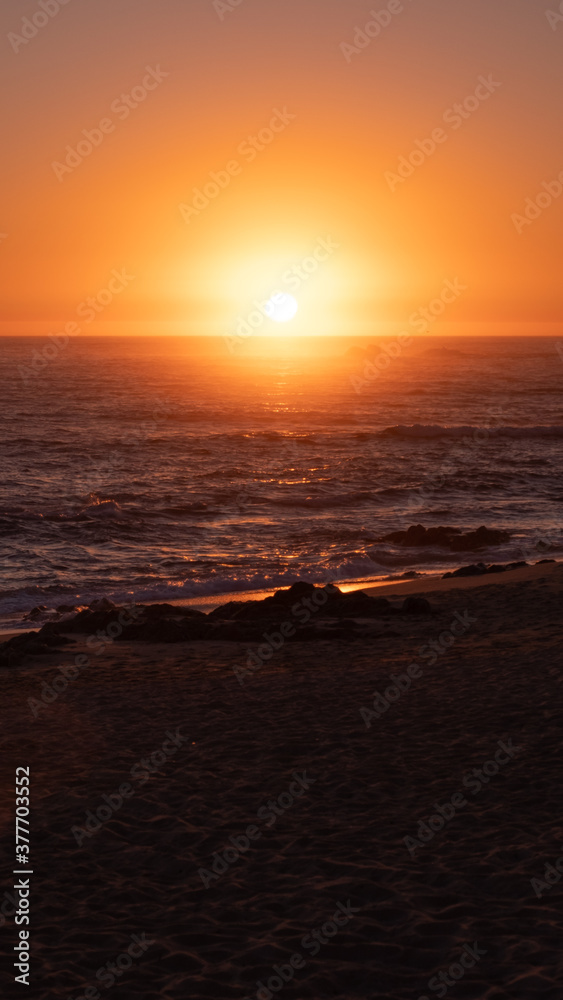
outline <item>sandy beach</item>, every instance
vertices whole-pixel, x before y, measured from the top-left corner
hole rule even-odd
[[[124,997],[269,997],[407,1000],[448,993],[463,998],[561,998],[560,875],[543,876],[563,853],[559,803],[563,629],[559,605],[563,567],[557,563],[483,579],[393,585],[393,594],[423,590],[433,613],[373,621],[359,638],[285,643],[268,662],[241,679],[234,675],[256,645],[198,642],[148,645],[116,641],[71,678],[75,657],[89,653],[86,636],[57,652],[1,671],[2,698],[10,707],[3,733],[3,833],[8,837],[13,821],[10,796],[15,762],[31,767],[34,971],[41,998],[104,995],[113,983]],[[26,761],[19,761],[22,729],[29,747]],[[12,946],[10,921],[1,938],[6,952]],[[67,684],[53,682],[67,667]]]

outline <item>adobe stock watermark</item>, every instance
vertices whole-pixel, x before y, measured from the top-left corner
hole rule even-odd
[[[478,942],[474,940],[473,945],[465,945],[461,953],[457,962],[451,964],[446,973],[442,971],[436,976],[432,977],[428,982],[428,988],[437,994],[439,998],[445,997],[449,988],[456,985],[465,975],[467,971],[475,967],[477,963],[488,954],[486,950],[479,948]],[[417,1000],[430,1000],[429,996],[421,996]]]
[[[39,349],[35,349],[31,354],[29,365],[18,365],[18,373],[26,386],[32,378],[42,373],[51,362],[55,360],[68,345],[70,338],[82,334],[82,328],[74,321],[69,321],[58,334],[49,334],[48,339],[52,342]],[[106,286],[98,291],[94,296],[90,296],[79,304],[76,309],[77,316],[87,324],[94,322],[114,300],[119,295],[135,280],[135,276],[129,274],[126,268],[119,270],[114,268]]]
[[[288,293],[276,288],[266,299],[252,301],[255,308],[245,317],[237,317],[235,335],[225,335],[224,339],[232,354],[246,340],[254,335],[267,319],[271,319],[276,310],[276,304],[283,306],[284,302],[288,297]],[[311,255],[307,257],[284,272],[280,281],[292,292],[297,292],[317,271],[322,263],[325,263],[341,245],[333,241],[331,235],[324,238],[318,237],[316,246]]]
[[[467,461],[476,457],[476,450],[488,442],[495,431],[501,430],[505,423],[503,406],[489,408],[490,422],[482,427],[472,429],[471,436],[464,435],[442,462],[436,470],[427,474],[425,484],[410,493],[406,499],[405,506],[410,514],[424,506],[445,484],[448,476],[456,475],[466,465]]]
[[[379,719],[390,708],[391,704],[397,701],[411,688],[413,680],[418,680],[423,674],[422,668],[415,660],[407,669],[406,673],[390,675],[389,679],[391,683],[385,690],[383,695],[378,691],[374,691],[373,711],[363,706],[360,710],[360,714],[368,730],[371,726],[371,718]],[[470,615],[467,609],[462,614],[455,612],[454,617],[448,629],[440,633],[439,637],[422,646],[419,651],[420,659],[428,659],[430,666],[434,665],[440,656],[455,643],[457,638],[464,635],[478,619]]]
[[[300,461],[302,457],[302,446],[298,445],[295,438],[286,435],[276,441],[275,450],[276,458],[255,457],[257,470],[262,474],[278,478],[281,471],[288,465]],[[246,487],[230,502],[225,503],[225,509],[230,510],[233,504],[239,513],[247,512],[253,505],[253,496]]]
[[[350,381],[356,394],[360,394],[366,386],[378,379],[391,363],[399,357],[404,349],[410,347],[412,343],[412,336],[407,331],[402,331],[393,342],[384,345],[381,352],[375,359],[366,361],[363,368],[362,376],[350,375]],[[453,280],[445,279],[439,297],[429,301],[427,305],[419,307],[409,318],[409,325],[421,333],[428,332],[429,326],[445,313],[447,306],[454,303],[469,286],[462,285],[458,277]]]
[[[537,878],[533,878],[529,881],[537,898],[541,898],[543,894],[551,890],[555,884],[559,883],[563,875],[563,855],[552,864],[546,861],[544,868],[543,879]]]
[[[356,27],[352,44],[344,42],[340,43],[340,49],[349,64],[354,56],[365,50],[382,31],[390,25],[394,17],[405,10],[401,0],[390,0],[382,10],[373,10],[369,12],[371,19],[362,27]]]
[[[563,191],[563,169],[557,176],[555,180],[541,182],[544,190],[539,192],[534,199],[527,197],[525,201],[524,210],[524,215],[513,213],[511,219],[519,235],[521,235],[525,227],[529,226],[541,216],[545,210],[549,208],[556,200],[560,198]]]
[[[416,850],[430,842],[439,831],[455,817],[456,811],[464,808],[469,804],[462,791],[454,792],[447,804],[441,805],[437,802],[432,805],[436,811],[427,821],[421,820],[418,825],[416,837],[406,836],[403,840],[411,856],[414,857]],[[470,789],[473,795],[477,795],[490,780],[499,773],[501,768],[513,760],[516,755],[522,748],[513,746],[512,739],[508,739],[508,743],[497,741],[498,750],[494,754],[494,759],[487,760],[480,768],[475,768],[462,779],[464,787]]]
[[[198,869],[198,874],[206,889],[228,870],[229,866],[237,862],[251,847],[251,843],[261,838],[262,832],[257,825],[251,824],[246,829],[243,835],[228,837],[231,846],[213,854],[210,870],[203,868]],[[265,821],[265,827],[270,828],[277,822],[277,818],[281,816],[294,804],[295,800],[302,797],[317,780],[308,776],[306,770],[300,774],[296,771],[292,775],[294,781],[290,783],[287,791],[281,793],[275,801],[271,799],[257,810],[257,818]]]
[[[384,344],[379,354],[371,360],[367,360],[364,364],[362,376],[350,375],[350,381],[356,394],[360,394],[364,388],[377,379],[390,366],[391,362],[397,359],[402,353],[405,348],[412,346],[413,338],[408,332],[402,331],[392,342]]]
[[[71,0],[39,0],[38,7],[35,13],[30,16],[23,16],[19,35],[17,32],[9,32],[7,36],[13,50],[17,55],[22,46],[26,45],[37,36],[40,31],[49,24],[52,19],[59,13],[60,9],[68,4]]]
[[[294,623],[295,619],[302,626],[308,624],[312,616],[325,606],[331,596],[339,591],[331,583],[323,588],[317,590],[309,597],[304,597],[292,605],[290,613],[293,619],[289,618],[276,627],[277,631],[262,634],[266,642],[258,648],[256,653],[247,648],[247,668],[234,665],[232,669],[240,684],[244,686],[244,677],[257,671],[278,651],[283,647],[286,641],[296,635],[297,629]]]
[[[218,15],[220,21],[224,21],[225,17],[230,13],[237,9],[245,0],[212,0],[212,5]]]
[[[53,704],[68,687],[70,682],[75,681],[80,675],[81,670],[88,668],[92,663],[86,654],[78,654],[74,660],[74,665],[62,666],[58,668],[59,671],[50,685],[46,680],[42,683],[40,699],[30,698],[26,701],[33,716],[37,718],[41,710]],[[133,605],[120,610],[116,620],[108,624],[105,630],[100,630],[95,634],[89,636],[86,642],[87,648],[93,651],[94,655],[100,655],[105,649],[106,645],[113,643],[123,632],[123,628],[134,623],[137,618],[144,613],[144,608]]]
[[[418,139],[414,140],[414,149],[406,156],[399,157],[397,168],[397,172],[389,171],[385,172],[384,176],[390,189],[394,193],[398,185],[403,183],[436,152],[437,148],[448,140],[448,134],[441,126],[433,129],[430,136],[422,140]],[[442,119],[445,124],[450,126],[452,131],[457,131],[502,85],[493,79],[493,73],[486,78],[482,74],[478,78],[478,84],[473,93],[469,95],[460,103],[455,104],[443,113]]]
[[[157,404],[151,414],[151,419],[142,421],[120,438],[115,441],[111,448],[106,449],[100,459],[96,459],[90,454],[80,456],[80,464],[76,473],[67,477],[67,483],[72,486],[73,492],[87,493],[90,499],[97,497],[96,491],[101,480],[106,480],[112,475],[125,472],[131,461],[131,452],[148,442],[152,434],[156,433],[173,413],[178,412],[178,404],[170,398],[163,399],[157,398],[153,402]]]
[[[103,984],[106,990],[110,989],[121,976],[132,967],[134,961],[143,957],[148,949],[157,942],[153,939],[147,939],[146,933],[130,935],[131,941],[126,950],[97,970],[95,977],[98,983]],[[78,995],[68,1000],[100,1000],[102,995],[96,986],[88,986]]]
[[[307,951],[311,957],[315,957],[323,947],[330,943],[331,939],[339,933],[362,908],[352,906],[349,898],[346,904],[339,902],[332,917],[321,926],[306,934],[301,941],[301,947]],[[295,972],[304,969],[307,963],[301,952],[296,952],[289,959],[287,964],[275,965],[273,969],[274,975],[269,978],[265,984],[262,980],[256,983],[257,990],[253,997],[249,996],[244,1000],[272,1000],[274,994],[279,992],[293,979]]]
[[[553,31],[556,31],[560,23],[563,23],[563,0],[561,0],[559,6],[558,11],[554,11],[548,8],[545,12],[546,17],[550,26]]]
[[[147,758],[137,762],[130,768],[130,776],[138,785],[137,789],[127,782],[121,783],[118,789],[108,794],[102,795],[103,804],[97,807],[95,814],[91,810],[87,811],[84,826],[72,825],[70,832],[80,848],[85,838],[89,839],[102,828],[103,824],[109,822],[126,801],[134,796],[138,789],[150,780],[150,776],[158,771],[178,750],[189,738],[180,734],[180,726],[174,732],[168,731],[161,747],[155,751]]]
[[[51,165],[58,181],[62,182],[67,174],[71,173],[102,144],[107,135],[115,131],[117,125],[111,117],[103,117],[95,128],[82,130],[83,138],[78,141],[75,148],[70,145],[65,146],[66,157],[63,163],[54,160]],[[155,90],[170,74],[161,70],[159,65],[155,68],[146,65],[146,74],[143,78],[141,83],[134,87],[129,94],[123,93],[111,103],[110,109],[117,117],[119,121],[124,121],[130,116],[131,112],[147,99],[149,93]]]
[[[179,212],[186,224],[190,224],[193,217],[198,217],[230,184],[233,179],[242,173],[244,166],[239,160],[233,159],[227,162],[224,169],[210,172],[208,181],[200,188],[194,188],[192,192],[192,201],[188,203],[182,203],[178,206]],[[283,112],[277,108],[273,108],[273,115],[267,126],[263,127],[256,135],[249,135],[237,146],[237,153],[244,157],[245,161],[249,164],[274,141],[277,135],[284,131],[290,122],[294,120],[297,116],[291,113],[284,107]]]
[[[428,303],[426,307],[421,307],[409,316],[409,324],[420,333],[427,333],[430,325],[443,315],[447,306],[453,304],[460,297],[463,292],[467,291],[468,286],[462,285],[459,278],[455,278],[453,281],[448,279],[444,281],[442,290],[439,296]]]

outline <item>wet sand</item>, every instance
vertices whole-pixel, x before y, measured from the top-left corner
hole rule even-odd
[[[0,674],[4,711],[1,828],[10,851],[13,826],[13,767],[29,763],[32,774],[32,978],[34,997],[77,998],[90,986],[105,997],[112,987],[121,998],[236,998],[262,996],[343,1000],[407,1000],[444,994],[430,977],[446,975],[453,1000],[562,999],[561,913],[563,877],[537,894],[531,883],[563,854],[563,824],[560,817],[563,626],[561,603],[562,565],[547,565],[484,578],[415,581],[374,588],[374,595],[422,593],[432,602],[433,615],[393,617],[354,641],[288,643],[240,684],[232,669],[247,664],[246,645],[202,642],[150,646],[116,642],[76,675],[48,706],[39,699],[81,652],[88,656],[86,641]],[[5,970],[11,966],[16,929],[10,916],[0,931]],[[151,944],[113,973],[107,970],[132,944],[132,934]]]

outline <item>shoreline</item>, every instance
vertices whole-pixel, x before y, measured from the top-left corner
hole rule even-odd
[[[465,577],[451,577],[445,580],[442,574],[422,573],[415,579],[390,581],[388,577],[374,578],[362,581],[350,581],[341,584],[335,583],[344,594],[361,590],[371,596],[394,597],[398,598],[419,594],[423,595],[454,590],[474,589],[478,587],[532,581],[550,574],[563,564],[560,560],[548,563],[537,563],[503,572]],[[148,601],[138,602],[142,606],[165,604],[175,607],[192,607],[207,614],[231,601],[245,603],[249,601],[262,600],[287,587],[277,587],[266,590],[239,591],[203,596],[196,598],[180,598],[167,601]],[[45,622],[36,624],[31,622],[29,627],[0,629],[0,643],[25,632],[38,632]],[[324,586],[318,582],[315,586]]]
[[[405,580],[401,579],[389,580],[389,576],[344,582],[332,581],[344,594],[361,590],[372,596],[387,596],[396,594],[397,597],[458,589],[465,589],[495,584],[517,582],[528,579],[533,580],[562,565],[563,561],[556,560],[551,563],[534,563],[514,570],[468,577],[451,577],[444,580],[443,573],[422,573],[414,579]],[[193,607],[208,613],[230,601],[242,603],[253,600],[262,600],[273,595],[280,590],[287,589],[287,586],[241,592],[237,591],[218,595],[207,595],[197,598],[182,598],[162,602],[154,601],[141,603],[148,604],[166,603],[178,607]],[[315,583],[318,588],[327,584]]]

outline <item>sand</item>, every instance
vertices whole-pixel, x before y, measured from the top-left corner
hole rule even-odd
[[[287,644],[240,684],[232,668],[246,664],[247,648],[236,643],[153,645],[114,643],[34,717],[29,704],[87,645],[81,640],[61,653],[0,672],[4,710],[1,825],[8,845],[13,827],[13,767],[31,765],[33,810],[32,977],[34,997],[79,997],[85,988],[114,989],[120,998],[239,998],[276,995],[301,1000],[406,1000],[446,995],[432,976],[447,975],[447,992],[454,1000],[563,997],[561,922],[563,883],[555,867],[551,886],[544,881],[545,868],[563,856],[563,825],[560,810],[563,632],[560,599],[563,569],[559,563],[485,578],[392,584],[372,590],[376,594],[424,593],[435,610],[431,616],[400,616],[379,624],[360,640]],[[374,713],[374,691],[389,691],[391,673],[407,688],[378,718]],[[98,981],[95,972],[128,952],[133,934],[141,940],[140,955]],[[16,930],[11,917],[0,932],[8,971]],[[90,837],[84,833],[87,815],[105,806],[109,816]],[[214,879],[212,860],[232,846],[233,837],[242,852],[215,866],[226,869]],[[133,794],[120,795],[125,782]]]

